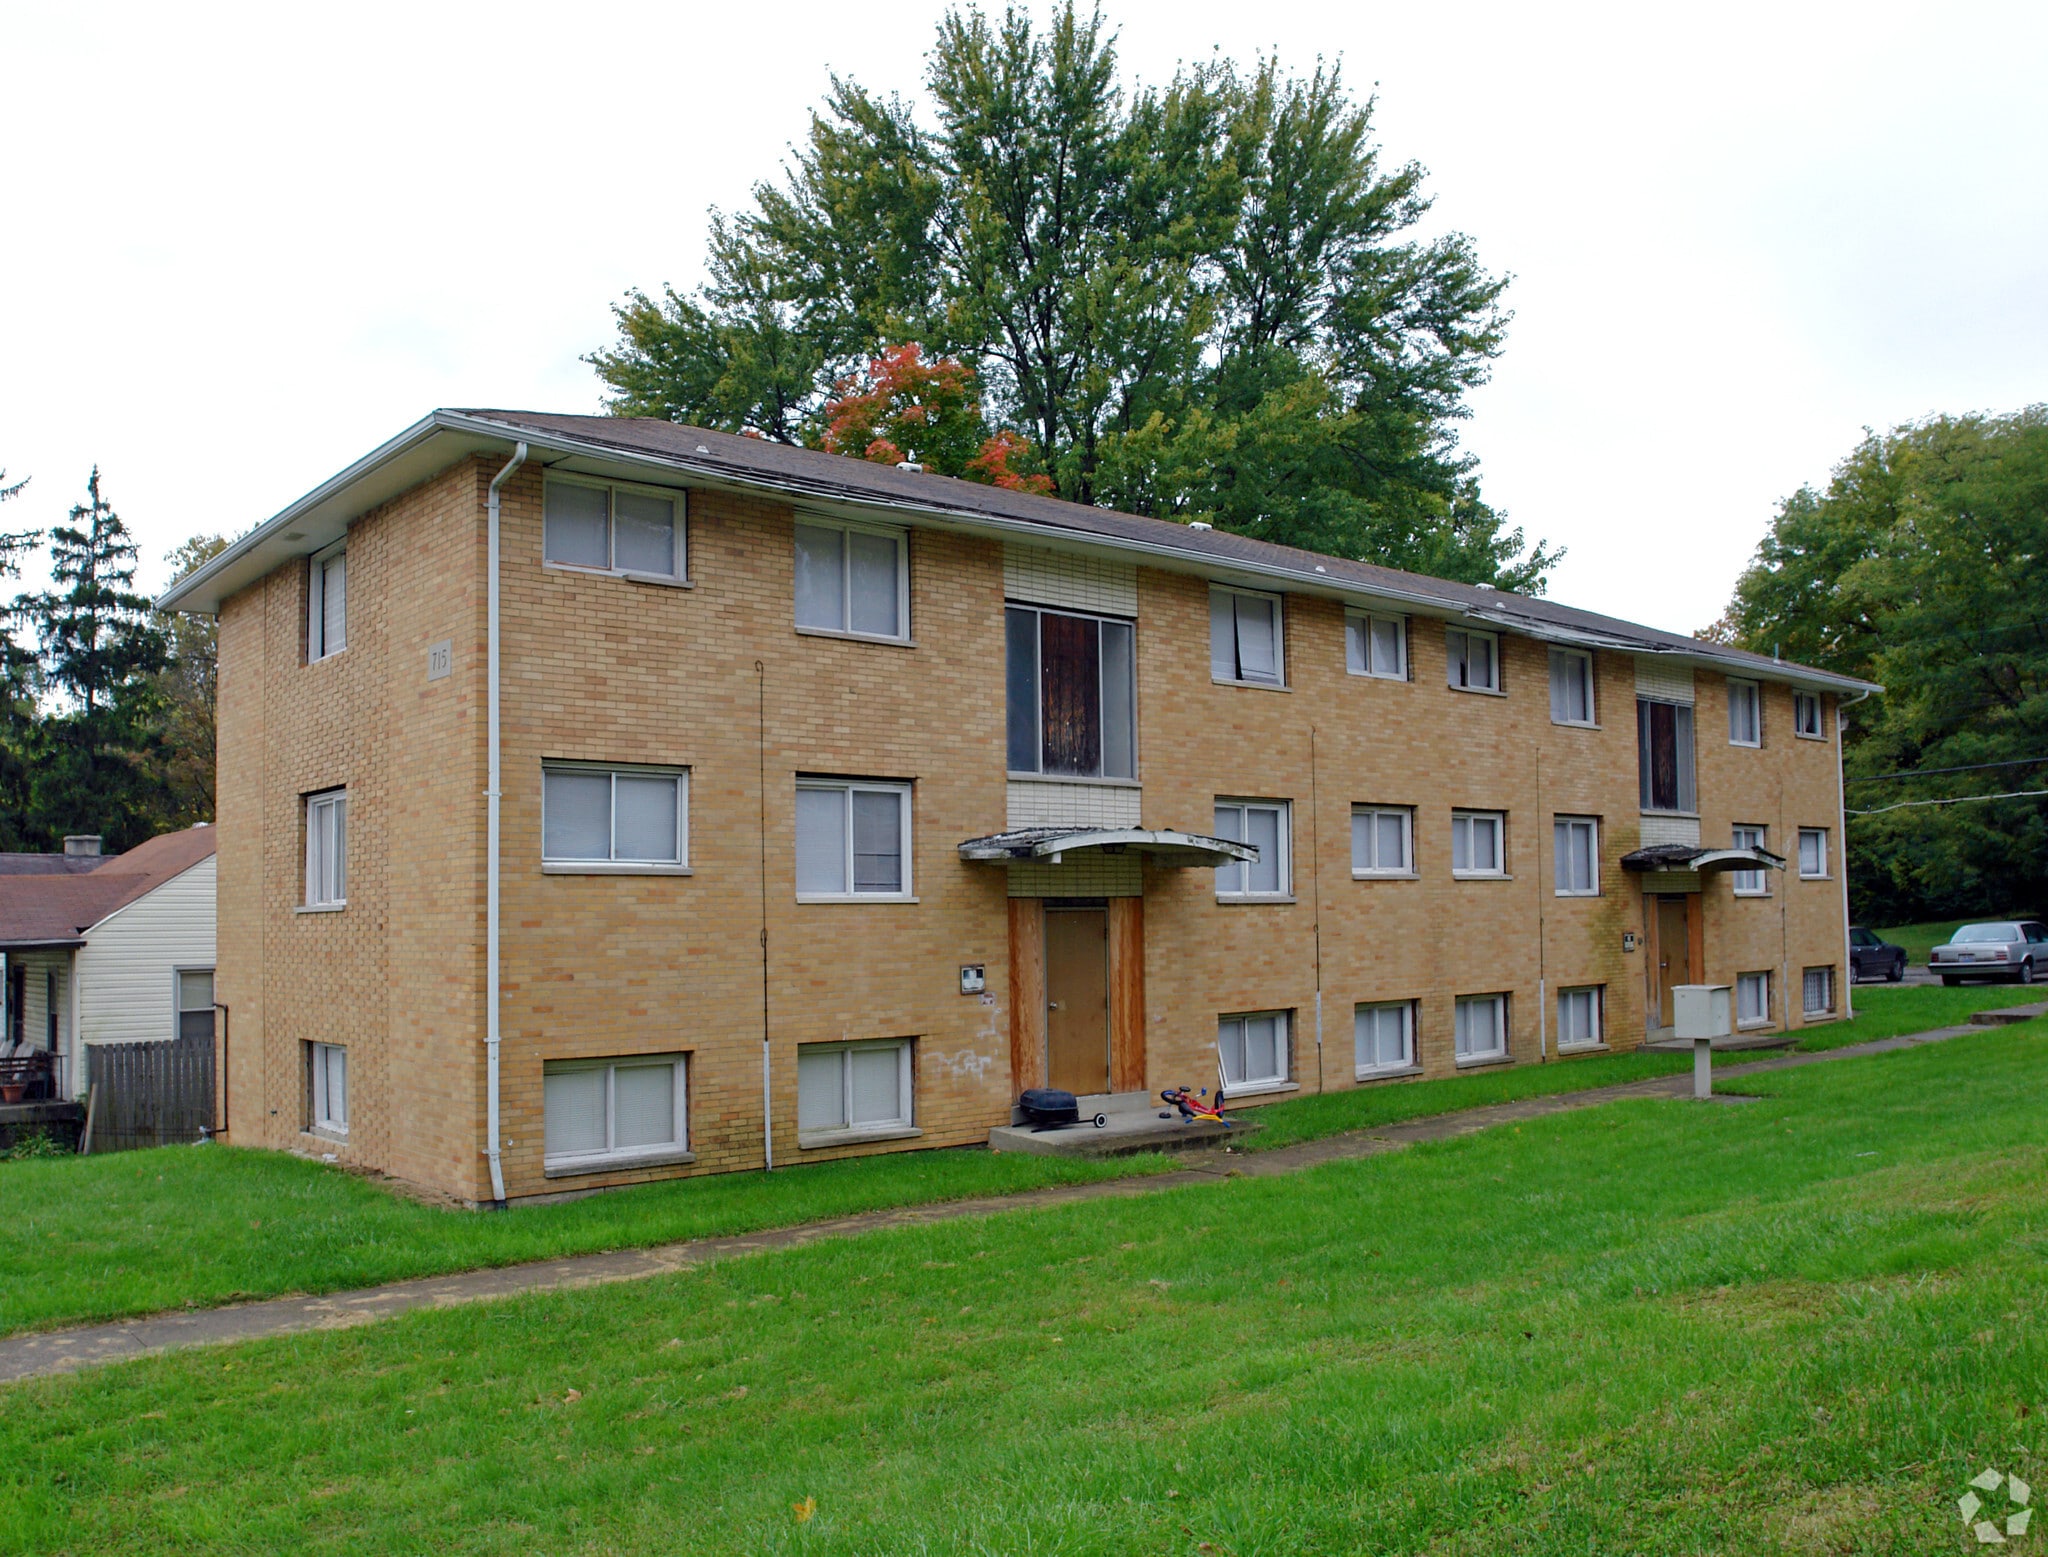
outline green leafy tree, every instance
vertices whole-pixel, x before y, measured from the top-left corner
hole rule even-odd
[[[88,480],[87,500],[71,509],[68,522],[50,531],[50,590],[20,598],[15,609],[38,635],[39,685],[52,704],[36,722],[27,830],[47,848],[69,831],[99,831],[113,850],[131,847],[160,829],[165,811],[157,675],[165,669],[169,650],[163,631],[151,618],[149,599],[133,591],[137,550],[120,518],[102,495],[97,467]]]
[[[181,827],[212,820],[216,777],[217,655],[218,629],[215,617],[193,613],[157,613],[154,620],[167,641],[168,662],[154,677],[160,724],[161,768],[168,826]],[[227,542],[217,535],[193,537],[169,553],[175,583],[224,550]]]
[[[1372,137],[1371,104],[1353,99],[1335,66],[1289,77],[1270,59],[1248,72],[1221,60],[1182,69],[1165,86],[1124,86],[1105,22],[1068,1],[1040,28],[1023,12],[954,11],[942,20],[926,73],[927,109],[836,78],[780,183],[759,183],[745,212],[712,216],[708,283],[693,292],[633,293],[617,308],[618,341],[591,356],[617,411],[815,444],[823,404],[883,346],[906,341],[972,369],[992,432],[1009,432],[1068,497],[1515,589],[1538,590],[1558,554],[1525,539],[1480,497],[1474,462],[1454,434],[1504,337],[1503,281],[1484,272],[1467,238],[1416,236],[1430,205],[1419,166],[1383,169]]]
[[[26,825],[36,717],[34,685],[35,655],[17,636],[18,610],[12,606],[0,612],[0,850],[17,851],[30,844]],[[41,538],[40,531],[0,532],[0,580],[20,577],[20,557],[33,550]],[[6,484],[4,470],[0,470],[0,504],[19,496],[27,480]]]
[[[1851,888],[1857,914],[1880,922],[2048,909],[2048,797],[1879,807],[2047,788],[2048,716],[2048,406],[2006,416],[1937,417],[1864,438],[1821,491],[1806,489],[1789,498],[1738,587],[1718,634],[1745,647],[1879,681],[1887,691],[1859,711],[1845,755],[1850,808],[1869,814],[1850,817]],[[1899,780],[1877,776],[1955,767],[1972,770]]]

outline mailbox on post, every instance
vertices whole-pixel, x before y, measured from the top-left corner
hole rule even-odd
[[[1730,986],[1706,985],[1683,985],[1672,988],[1674,1029],[1677,1037],[1694,1042],[1694,1098],[1703,1100],[1711,1096],[1711,1049],[1714,1040],[1730,1036],[1732,1032],[1732,990]]]

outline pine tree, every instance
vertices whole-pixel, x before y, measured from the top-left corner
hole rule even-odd
[[[30,749],[35,732],[34,654],[14,637],[16,612],[12,607],[0,611],[0,851],[24,849],[29,841],[25,829],[29,799]],[[39,531],[0,533],[0,579],[19,577],[19,559],[42,538]],[[0,470],[0,503],[17,497],[27,480],[6,484],[4,470]]]
[[[38,723],[29,788],[29,830],[44,847],[54,847],[66,831],[99,831],[111,849],[129,848],[156,832],[168,809],[160,772],[159,693],[152,680],[169,661],[165,633],[151,620],[149,599],[132,590],[138,550],[120,518],[103,496],[97,466],[88,481],[87,501],[71,508],[69,522],[51,530],[50,567],[54,588],[17,601],[16,613],[35,627],[41,689],[56,702]]]

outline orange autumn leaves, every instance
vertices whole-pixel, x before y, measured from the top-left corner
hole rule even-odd
[[[884,346],[861,373],[840,379],[824,409],[823,449],[883,464],[915,463],[928,470],[1011,490],[1049,494],[1055,487],[1050,475],[1028,469],[1036,460],[1035,446],[1015,430],[989,428],[976,389],[974,371],[954,357],[926,360],[919,342]]]

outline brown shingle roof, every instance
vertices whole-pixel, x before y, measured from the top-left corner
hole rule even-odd
[[[0,949],[78,945],[91,927],[214,854],[217,832],[205,825],[157,836],[120,855],[103,858],[90,870],[61,874],[0,874]]]

